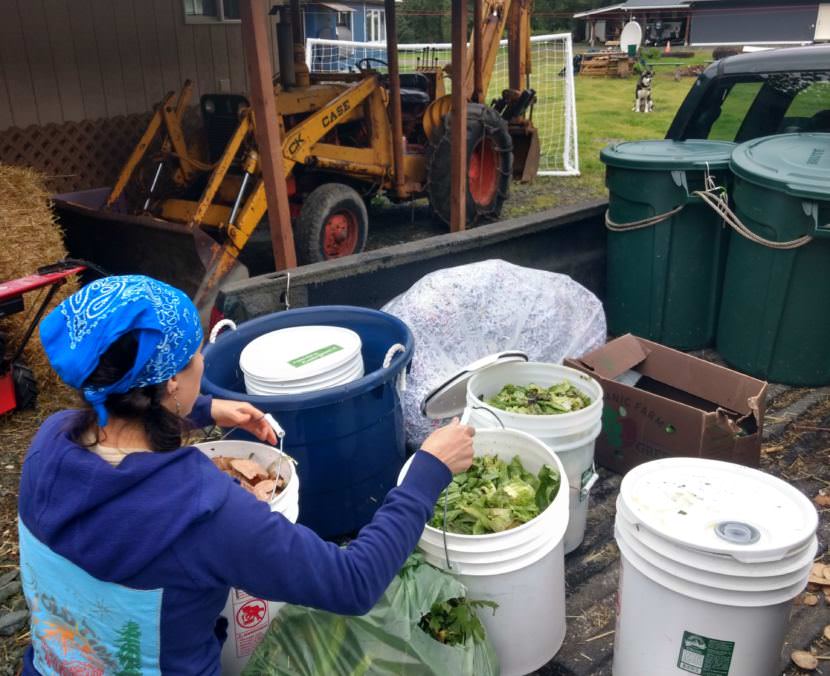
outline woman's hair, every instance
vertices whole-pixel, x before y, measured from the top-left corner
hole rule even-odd
[[[111,416],[141,424],[149,443],[150,450],[162,452],[176,449],[181,446],[184,427],[182,419],[164,407],[161,402],[166,390],[166,382],[136,388],[123,393],[110,393],[105,402],[105,407]],[[128,372],[133,365],[137,355],[138,343],[133,333],[127,333],[114,342],[101,357],[98,366],[85,382],[83,387],[100,387],[109,385],[118,381]],[[88,430],[97,430],[97,414],[90,406],[84,413],[77,429],[79,440]],[[97,432],[93,444],[100,443]]]

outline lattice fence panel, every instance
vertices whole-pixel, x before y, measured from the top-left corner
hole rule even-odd
[[[123,165],[149,123],[151,113],[139,114],[40,126],[33,125],[22,129],[13,127],[0,132],[0,163],[27,166],[42,171],[48,178],[48,186],[54,193],[67,192],[112,185]],[[188,138],[199,125],[197,108],[193,107],[186,113],[183,125]]]

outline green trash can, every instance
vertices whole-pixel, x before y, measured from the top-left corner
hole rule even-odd
[[[734,179],[735,215],[747,230],[744,235],[735,230],[731,235],[716,344],[724,359],[737,368],[755,376],[790,385],[813,386],[830,384],[830,239],[830,145],[830,133],[779,135],[752,140],[741,145],[734,151],[731,163]]]
[[[729,187],[731,179],[728,167],[734,143],[721,141],[691,140],[685,141],[652,140],[614,144],[602,150],[601,159],[606,165],[606,182],[609,192],[607,255],[607,281],[606,310],[609,332],[613,335],[630,333],[680,349],[697,349],[711,344],[714,340],[728,236],[719,216],[694,195],[694,191],[704,189],[707,173],[718,186]]]

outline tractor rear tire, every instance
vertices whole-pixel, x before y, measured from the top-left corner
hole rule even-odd
[[[507,124],[494,109],[478,103],[467,103],[467,163],[466,226],[473,226],[484,221],[495,220],[499,217],[504,202],[507,198],[512,177],[513,147]],[[428,144],[426,153],[427,167],[427,193],[432,210],[445,222],[449,224],[451,216],[451,112],[443,117],[441,126],[436,132],[434,141]]]
[[[366,206],[360,195],[352,188],[341,183],[326,183],[315,188],[305,199],[295,226],[295,243],[299,265],[313,263],[358,253],[364,250],[368,234],[368,215]]]
[[[12,379],[14,387],[17,410],[24,410],[33,408],[36,404],[38,393],[38,389],[35,377],[33,371],[28,367],[16,361],[12,366]]]

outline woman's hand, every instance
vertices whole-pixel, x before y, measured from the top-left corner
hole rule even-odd
[[[454,474],[466,471],[472,463],[473,455],[473,437],[475,433],[475,428],[460,424],[456,417],[450,424],[435,431],[424,441],[421,447],[424,451],[433,455],[443,462],[450,470]]]
[[[218,399],[214,398],[211,404],[211,415],[215,423],[220,426],[226,428],[238,427],[252,434],[262,441],[275,445],[277,440],[275,432],[271,426],[264,420],[264,413],[249,403]]]

